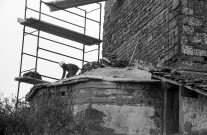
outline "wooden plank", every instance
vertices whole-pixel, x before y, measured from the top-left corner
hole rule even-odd
[[[76,32],[77,31],[70,30],[60,26],[56,25],[43,21],[39,21],[38,19],[34,18],[30,18],[24,19],[18,18],[18,22],[23,25],[36,29],[40,29],[40,30],[45,32],[51,34],[70,40],[90,46],[91,45],[93,45],[101,43],[102,41],[96,38]]]
[[[50,82],[42,80],[32,78],[28,77],[15,77],[15,81],[24,82],[24,83],[33,84],[39,84],[46,83],[50,83]]]
[[[173,108],[174,116],[173,114],[174,120],[173,118],[174,122],[174,132],[170,132],[173,133],[178,133],[179,131],[179,112],[180,114],[179,109],[180,106],[179,97],[180,99],[179,94],[180,94],[179,91],[179,86],[175,85],[174,86],[172,90],[171,90],[173,94],[174,98],[174,102],[173,100],[174,106],[174,110]]]
[[[56,0],[51,2],[47,2],[45,3],[48,7],[49,5],[50,11],[58,11],[58,10],[70,8],[75,7],[86,5],[100,2],[106,1],[108,0]]]
[[[161,83],[162,87],[162,98],[163,96],[162,101],[162,117],[163,115],[162,120],[162,135],[166,135],[167,131],[167,88],[168,90],[167,82],[162,81]]]
[[[179,86],[179,133],[182,133],[184,130],[184,118],[183,103],[183,99],[182,95],[183,87]]]

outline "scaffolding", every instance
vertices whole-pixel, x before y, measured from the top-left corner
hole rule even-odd
[[[98,3],[106,0],[79,0],[73,1],[61,0],[57,0],[54,2],[44,2],[43,0],[39,0],[38,11],[28,6],[29,0],[25,0],[25,10],[23,19],[18,18],[18,22],[23,26],[23,33],[21,53],[20,68],[19,73],[19,77],[16,77],[15,80],[18,81],[17,100],[17,105],[18,103],[21,82],[34,85],[34,88],[38,84],[44,83],[48,83],[49,81],[38,79],[37,80],[36,76],[32,78],[21,75],[26,72],[33,71],[36,73],[38,72],[38,64],[39,60],[41,60],[57,64],[60,63],[54,60],[42,57],[39,56],[39,50],[47,52],[64,57],[76,60],[80,62],[83,66],[84,63],[89,61],[85,59],[85,54],[92,52],[97,51],[97,60],[99,60],[100,54],[100,46],[102,41],[101,38],[101,28],[102,4]],[[75,49],[78,51],[82,51],[82,55],[81,58],[74,57],[70,55],[68,55],[47,49],[40,46],[40,39],[46,40],[53,43]],[[43,12],[42,9],[43,5],[50,8],[50,11],[62,11],[66,13],[71,14],[83,18],[83,25],[76,24],[64,19],[61,19],[57,17]],[[27,53],[24,49],[26,45],[25,44],[25,40],[26,36],[31,36],[36,37],[36,54]],[[81,28],[84,32],[78,32],[56,24],[42,20],[42,15],[65,23],[72,25],[72,26]],[[98,24],[98,36],[96,37],[90,36],[86,34],[87,20],[91,21]],[[79,43],[83,46],[79,47],[70,45],[66,43],[61,42],[51,38],[48,38],[47,35],[42,36],[39,32],[42,32],[63,38],[67,40]],[[31,57],[35,59],[35,64],[34,68],[25,70],[23,71],[22,67],[24,63],[23,62],[23,58],[25,55]],[[88,4],[97,4],[98,8],[87,10],[77,6],[87,5]],[[93,12],[98,12],[99,20],[97,20],[87,17],[88,13],[89,14]],[[35,13],[39,16],[37,18],[31,17],[27,18],[27,12],[30,11]],[[46,78],[54,80],[60,80],[51,76],[40,74],[42,78]],[[84,15],[81,15],[76,12],[73,12],[67,9],[70,8],[84,12]],[[86,47],[96,45],[97,47],[96,49],[88,50],[87,52]],[[30,29],[29,31],[25,28],[29,27]],[[51,14],[53,13],[55,12],[51,12]]]

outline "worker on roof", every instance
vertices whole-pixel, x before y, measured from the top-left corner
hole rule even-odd
[[[76,75],[77,71],[78,73],[79,67],[77,65],[69,63],[70,64],[66,64],[62,61],[60,61],[59,64],[60,68],[61,66],[63,70],[62,78],[60,79],[64,79],[65,76],[65,74],[67,79],[68,78],[69,78],[75,75]],[[66,74],[66,70],[68,72],[67,76]]]

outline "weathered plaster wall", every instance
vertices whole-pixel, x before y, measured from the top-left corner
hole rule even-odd
[[[129,60],[131,57],[136,45],[135,59],[140,59],[148,62],[157,63],[158,61],[163,63],[168,60],[174,58],[178,53],[178,46],[179,41],[178,34],[179,30],[178,26],[179,0],[124,0],[111,0],[106,2],[105,7],[105,20],[104,25],[103,48],[103,56],[106,53],[113,53],[119,56],[117,58]]]
[[[184,113],[184,128],[185,132],[191,133],[193,135],[207,135],[207,97],[200,95],[199,95],[197,99],[195,98],[189,98],[185,97],[183,101],[184,105],[183,107]]]
[[[87,82],[83,82],[64,86],[52,87],[44,89],[40,89],[36,95],[31,101],[32,102],[37,104],[39,101],[40,105],[42,101],[52,97],[53,96],[60,96],[63,98],[67,98],[66,102],[74,104],[74,115],[80,116],[78,115],[85,112],[86,118],[95,121],[96,125],[91,128],[92,134],[105,135],[145,135],[149,134],[156,135],[161,135],[161,121],[162,117],[161,112],[162,108],[161,89],[158,83],[124,83],[101,81],[91,81]],[[64,97],[60,91],[65,92]]]
[[[90,86],[90,83],[94,85],[95,83],[95,87],[83,87],[80,85],[75,86],[76,96],[74,102],[76,105],[76,113],[77,113],[84,109],[89,110],[90,114],[88,115],[93,116],[94,114],[95,119],[93,120],[101,119],[100,123],[102,131],[106,130],[108,131],[107,135],[114,134],[114,133],[118,134],[131,135],[144,135],[148,134],[159,135],[161,134],[161,91],[159,85],[151,84],[138,84],[130,83],[132,84],[122,83],[100,82],[92,82],[83,85],[86,86]],[[97,110],[101,114],[99,118],[97,118]]]

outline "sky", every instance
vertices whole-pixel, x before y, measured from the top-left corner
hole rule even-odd
[[[17,17],[20,16],[20,17],[24,15],[24,10],[22,10],[24,6],[24,1],[22,0],[15,1],[13,0],[0,0],[0,61],[1,65],[0,69],[0,93],[3,93],[5,97],[6,96],[11,96],[11,94],[16,94],[17,88],[17,82],[14,81],[14,76],[18,76],[19,70],[19,64],[21,48],[22,30],[22,26],[19,26],[17,22]]]
[[[17,18],[24,18],[24,12],[25,0],[0,0],[0,61],[1,65],[0,69],[0,93],[3,93],[4,97],[16,96],[18,86],[18,82],[14,81],[14,78],[19,76],[21,52],[23,30],[23,26],[17,22]],[[79,58],[82,58],[82,53],[79,51],[73,49],[55,44],[44,40],[40,40],[40,47],[44,48],[67,55],[72,56]],[[62,70],[57,64],[47,63],[49,62],[38,60],[38,73],[42,74],[57,78],[61,78],[62,74]],[[82,18],[60,12],[49,12],[49,8],[43,8],[43,12],[52,15],[56,17],[63,17],[60,19],[68,19],[74,23],[78,23],[82,26],[84,21]],[[68,58],[62,57],[43,51],[39,51],[39,56],[56,61],[64,61],[67,63],[72,63],[77,64],[81,69],[81,62],[72,60]],[[36,49],[37,41],[35,37],[31,36],[26,36],[25,41],[25,52],[32,54],[36,54]],[[92,36],[98,37],[98,24],[94,24],[94,22],[87,21],[87,27],[86,34]],[[57,37],[48,34],[44,32],[40,35],[48,38],[57,40],[57,41],[81,48],[82,48],[82,45]],[[83,33],[82,29],[72,26],[73,25],[64,24],[48,17],[42,15],[42,19],[45,21],[54,23],[68,28]],[[23,64],[22,70],[26,70],[34,68],[35,59],[29,57],[24,55]],[[24,97],[28,93],[32,86],[32,85],[21,83],[20,92],[20,97]],[[86,55],[86,60],[91,61],[97,60],[97,52],[93,52]],[[81,7],[88,11],[96,8],[97,4]],[[98,14],[94,12],[88,15],[88,17],[97,20],[99,19]],[[29,11],[27,14],[27,18],[32,17],[38,18],[38,14]],[[29,2],[29,6],[35,9],[38,9],[38,4],[37,0],[35,0],[37,3]],[[71,11],[84,15],[82,11],[78,11],[75,9],[71,9]],[[85,49],[87,50],[92,50],[98,48],[95,46],[91,47]],[[30,32],[35,30],[27,28],[26,31]],[[30,1],[35,1],[33,0],[27,0]],[[55,81],[53,80],[47,80],[50,81]],[[92,17],[97,16],[94,18]]]

